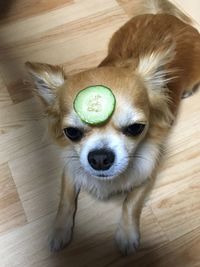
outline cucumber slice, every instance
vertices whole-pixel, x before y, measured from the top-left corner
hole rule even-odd
[[[96,125],[106,122],[111,116],[114,111],[115,107],[116,101],[115,97],[110,89],[104,86],[100,85],[95,85],[97,86],[91,86],[84,89],[79,92],[76,97],[74,101],[74,109],[81,119],[83,121],[87,123],[87,124]]]

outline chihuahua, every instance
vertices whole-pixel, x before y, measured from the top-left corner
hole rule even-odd
[[[116,241],[121,252],[125,254],[135,252],[139,245],[140,236],[139,225],[141,211],[146,195],[152,187],[168,134],[176,117],[181,98],[192,94],[194,88],[200,81],[200,34],[192,25],[192,21],[170,2],[165,0],[141,0],[140,5],[140,11],[114,34],[110,41],[106,58],[101,62],[99,66],[73,75],[66,75],[61,67],[38,63],[26,63],[29,72],[33,78],[36,87],[35,91],[41,100],[48,117],[50,131],[55,141],[61,146],[66,156],[66,165],[63,172],[60,202],[50,245],[52,251],[58,251],[70,243],[72,236],[74,216],[76,211],[76,202],[80,188],[87,191],[100,199],[106,199],[116,194],[125,194],[122,206],[122,213],[116,231]],[[116,100],[116,106],[112,115],[103,125],[91,125],[83,121],[74,110],[73,102],[79,92],[87,86],[101,85],[111,88]]]

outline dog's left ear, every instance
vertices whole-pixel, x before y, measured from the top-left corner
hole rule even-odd
[[[48,106],[53,105],[55,101],[57,89],[62,86],[65,82],[65,76],[62,68],[58,66],[53,66],[48,64],[36,63],[26,62],[26,66],[28,70],[28,71],[32,77],[37,89],[36,93],[40,98],[45,105]]]
[[[172,43],[171,44],[168,48],[158,48],[158,50],[147,54],[142,56],[141,57],[137,68],[136,71],[138,74],[142,79],[146,86],[146,87],[158,92],[167,86],[167,84],[170,80],[174,78],[173,72],[176,70],[171,70],[167,68],[167,64],[171,62],[174,58],[175,54],[175,45],[176,44]]]

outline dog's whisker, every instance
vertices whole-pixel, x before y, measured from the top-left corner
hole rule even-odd
[[[149,159],[144,157],[140,155],[136,155],[138,154],[135,155],[131,155],[127,157],[128,159],[133,158],[142,159],[148,161],[149,161]]]

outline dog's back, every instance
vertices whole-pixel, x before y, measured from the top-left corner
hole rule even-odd
[[[196,29],[192,26],[192,20],[170,2],[165,0],[143,0],[135,3],[134,17],[118,30],[113,36],[109,44],[108,55],[99,66],[114,66],[131,67],[136,69],[143,56],[147,59],[157,54],[163,55],[163,65],[168,73],[168,77],[172,81],[168,84],[170,91],[170,98],[173,100],[172,109],[175,113],[182,95],[192,92],[193,88],[200,82],[200,75],[199,71],[200,61],[200,35]],[[145,60],[143,66],[145,69],[145,65],[150,65]],[[176,77],[176,79],[171,78]]]

